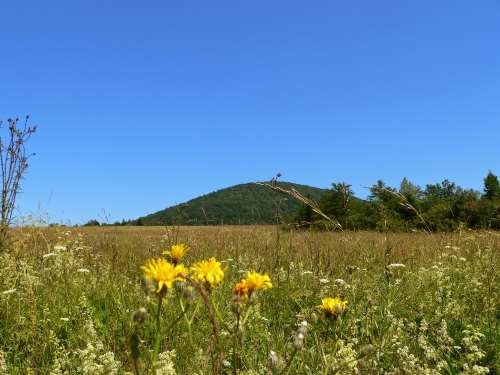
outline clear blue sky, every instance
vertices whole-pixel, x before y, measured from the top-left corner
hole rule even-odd
[[[348,181],[359,196],[366,196],[365,187],[380,179],[397,186],[404,175],[420,185],[448,178],[465,187],[482,189],[482,180],[489,169],[500,175],[500,3],[496,0],[477,1],[247,1],[37,1],[3,1],[0,7],[0,118],[30,113],[39,130],[29,147],[36,154],[24,183],[24,192],[18,203],[22,214],[47,212],[53,221],[83,222],[91,218],[104,219],[103,209],[111,221],[143,215],[229,185],[271,178],[277,171],[283,172],[283,179],[323,187],[334,181]]]

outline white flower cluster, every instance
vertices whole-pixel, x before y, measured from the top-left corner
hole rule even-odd
[[[7,296],[16,293],[33,293],[35,288],[41,284],[39,273],[34,269],[32,265],[23,260],[16,259],[16,258],[7,252],[0,253],[0,300],[3,296]]]
[[[8,374],[8,370],[5,358],[4,352],[1,349],[0,352],[0,375]]]
[[[462,340],[464,351],[464,357],[466,361],[463,365],[463,374],[472,375],[472,374],[477,375],[485,374],[489,373],[489,369],[485,367],[477,365],[477,362],[485,357],[485,353],[480,349],[479,344],[484,337],[484,335],[477,330],[473,326],[468,326],[466,330],[463,331],[464,336]]]
[[[396,318],[390,313],[388,313],[388,319],[391,323],[392,327],[392,335],[391,344],[392,350],[395,355],[396,363],[387,374],[393,375],[402,373],[416,375],[420,374],[431,375],[439,375],[447,365],[446,361],[441,360],[437,350],[429,341],[430,327],[426,321],[422,320],[418,328],[413,322],[405,323],[405,320]],[[417,335],[417,343],[419,351],[423,353],[423,359],[416,355],[408,345],[410,338]]]
[[[175,369],[174,362],[176,355],[175,350],[170,351],[166,351],[159,354],[157,362],[155,364],[155,375],[176,375],[176,371]]]
[[[357,358],[358,356],[357,352],[353,348],[353,343],[348,343],[346,344],[344,340],[338,340],[337,344],[337,348],[335,353],[326,356],[326,360],[328,368],[332,373],[340,375],[345,375],[358,374],[358,362]]]
[[[453,348],[454,340],[449,336],[447,324],[446,320],[442,319],[440,327],[437,331],[437,333],[436,340],[439,346],[441,351],[444,353],[450,353],[453,349],[457,349],[454,346]]]
[[[121,363],[115,357],[114,353],[110,351],[106,351],[102,342],[97,336],[92,320],[86,320],[85,330],[87,335],[87,340],[86,347],[82,349],[78,349],[74,351],[66,350],[60,345],[56,353],[56,357],[50,373],[50,375],[67,375],[76,373],[84,375],[89,375],[93,374],[98,375],[114,375],[118,374],[121,368]]]
[[[406,265],[405,265],[401,263],[394,263],[387,265],[387,268],[391,270],[406,268]]]

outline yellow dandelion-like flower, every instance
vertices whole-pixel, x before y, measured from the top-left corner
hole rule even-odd
[[[220,284],[223,280],[224,276],[224,272],[222,268],[221,263],[217,261],[214,257],[213,257],[208,260],[201,261],[196,263],[191,267],[191,271],[194,279],[202,283],[209,288],[213,288]]]
[[[183,280],[184,274],[187,274],[187,269],[182,265],[174,265],[162,258],[158,259],[149,259],[144,266],[141,267],[145,278],[155,283],[156,287],[156,293],[160,294],[173,287],[174,282]]]
[[[244,280],[241,281],[235,284],[234,291],[235,295],[243,297],[244,296],[248,296],[248,288]]]
[[[324,311],[327,316],[330,317],[336,317],[344,312],[348,303],[347,299],[344,302],[341,298],[337,297],[334,298],[323,298],[322,301],[321,305],[319,305],[319,308]]]
[[[255,290],[272,288],[271,278],[267,274],[261,274],[257,272],[248,272],[246,278],[242,280],[235,285],[234,291],[236,295],[241,296],[250,296]]]
[[[169,256],[171,260],[173,263],[177,263],[185,254],[189,249],[186,245],[181,243],[182,244],[177,244],[172,246],[170,250],[167,250],[163,252],[163,254]]]

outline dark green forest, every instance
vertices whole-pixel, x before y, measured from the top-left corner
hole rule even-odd
[[[228,225],[251,224],[284,224],[291,228],[306,229],[329,230],[335,228],[334,222],[340,223],[342,229],[355,230],[430,231],[453,231],[461,228],[482,229],[500,229],[500,184],[497,176],[490,171],[485,178],[483,192],[463,188],[446,179],[441,182],[420,187],[405,178],[401,182],[399,187],[392,187],[379,180],[369,188],[370,194],[365,200],[356,197],[350,185],[345,182],[332,183],[330,190],[286,182],[273,182],[273,186],[277,186],[286,190],[294,189],[304,196],[316,202],[316,207],[333,220],[329,221],[315,212],[313,208],[300,202],[286,194],[281,194],[268,187],[253,183],[241,184],[213,192],[134,220],[118,222],[110,225]],[[85,224],[89,226],[105,225],[94,219]]]
[[[356,199],[350,185],[344,182],[333,183],[331,188],[319,200],[318,207],[324,213],[340,223],[342,228],[355,230],[364,229],[407,231],[415,230],[436,231],[452,231],[460,228],[483,229],[500,229],[500,184],[497,176],[490,172],[484,179],[484,190],[480,192],[470,189],[465,189],[446,179],[440,183],[427,185],[423,188],[404,178],[398,188],[388,186],[380,180],[369,188],[370,194],[367,200]],[[329,228],[330,223],[315,213],[311,207],[302,204],[295,217],[295,221],[298,227],[307,228]]]
[[[271,224],[291,220],[300,207],[300,203],[291,198],[279,194],[263,186],[252,183],[246,183],[219,190],[196,198],[184,203],[170,207],[152,214],[137,219],[131,224],[140,225],[222,225],[227,224],[231,225],[246,224]],[[294,188],[302,194],[311,196],[315,200],[320,200],[326,190],[304,185],[282,182],[278,185],[286,189]]]

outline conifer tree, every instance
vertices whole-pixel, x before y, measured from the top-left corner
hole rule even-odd
[[[500,198],[500,184],[497,176],[495,175],[494,175],[490,170],[488,174],[484,179],[484,197],[490,200],[495,200]]]

